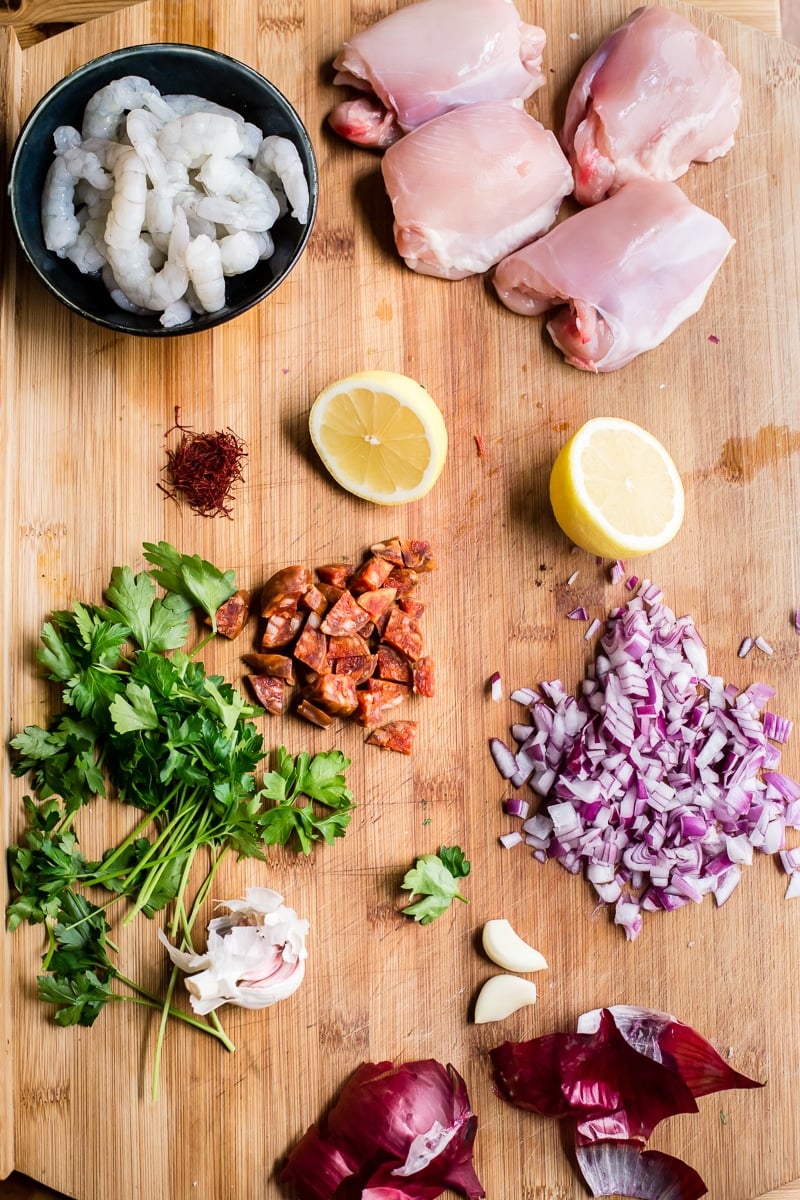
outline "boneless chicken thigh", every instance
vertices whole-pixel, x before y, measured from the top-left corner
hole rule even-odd
[[[639,8],[599,48],[582,67],[569,96],[561,140],[574,170],[576,199],[583,205],[596,203],[632,179],[674,180],[684,174],[693,161],[708,162],[726,154],[733,144],[741,109],[741,83],[738,71],[729,63],[721,46],[679,14],[657,6]]]
[[[505,103],[487,103],[456,109],[421,126],[387,149],[382,161],[383,178],[394,212],[394,233],[397,249],[408,266],[417,272],[454,280],[487,270],[507,254],[544,233],[552,225],[562,200],[572,189],[571,171],[554,134],[525,112]]]
[[[680,323],[699,310],[714,277],[735,242],[721,221],[693,204],[675,183],[638,180],[624,185],[613,197],[567,218],[538,241],[508,256],[497,266],[493,282],[502,303],[519,314],[534,315],[560,307],[546,327],[554,343],[572,366],[595,372],[608,372],[623,366],[639,354],[660,344]]]
[[[546,39],[543,29],[524,22],[511,0],[422,0],[396,10],[375,24],[349,38],[334,61],[335,83],[353,86],[365,95],[343,102],[332,111],[329,122],[339,134],[358,144],[385,147],[404,133],[456,107],[486,101],[503,100],[520,106],[543,83],[542,54]]]

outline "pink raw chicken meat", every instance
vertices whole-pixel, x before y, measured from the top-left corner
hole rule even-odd
[[[414,130],[388,149],[382,161],[383,178],[393,207],[395,243],[407,265],[417,272],[454,280],[486,271],[509,253],[544,233],[553,223],[562,200],[572,189],[570,167],[553,133],[523,111],[504,103],[489,103],[454,110]]]
[[[337,105],[330,117],[331,126],[341,135],[358,144],[383,147],[427,121],[457,107],[485,101],[502,100],[522,106],[522,102],[544,83],[541,58],[546,38],[543,29],[523,21],[511,0],[425,0],[402,8],[347,40],[334,62],[337,84],[348,84],[368,94]]]
[[[576,198],[583,205],[596,203],[636,177],[670,181],[684,175],[693,161],[709,162],[726,154],[732,147],[741,112],[741,83],[738,71],[728,62],[722,47],[679,14],[656,6],[637,9],[584,64],[570,93],[561,140],[573,166]]]
[[[572,366],[601,373],[624,366],[639,354],[660,344],[679,324],[700,309],[713,278],[735,242],[720,220],[691,203],[675,183],[638,180],[626,185],[612,197],[565,220],[542,239],[505,258],[497,267],[493,283],[500,299],[511,311],[534,316],[566,301],[569,305],[554,316],[547,325],[551,338]]]

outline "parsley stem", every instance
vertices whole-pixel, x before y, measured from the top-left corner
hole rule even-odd
[[[228,1036],[211,1025],[177,1008],[169,1007],[168,1015],[177,1018],[194,1027],[220,1040],[227,1050],[231,1052],[235,1051],[235,1046]],[[138,995],[128,996],[112,992],[110,998],[116,1000],[140,1004],[151,1008],[162,1009],[162,1001],[124,976],[117,975],[118,980],[130,987]]]

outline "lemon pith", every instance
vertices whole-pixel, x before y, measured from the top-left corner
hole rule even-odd
[[[647,431],[633,423],[614,418],[597,418],[583,425],[562,448],[553,465],[550,481],[550,500],[557,523],[575,544],[597,556],[615,558],[635,557],[658,549],[673,538],[680,527],[684,512],[684,495],[680,476],[666,449]]]
[[[319,394],[310,412],[309,427],[312,441],[326,468],[338,483],[353,494],[377,503],[396,504],[419,498],[428,492],[440,474],[447,452],[447,432],[441,412],[425,389],[410,377],[378,370],[358,373],[332,383]]]

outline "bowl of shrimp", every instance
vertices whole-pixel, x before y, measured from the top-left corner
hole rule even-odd
[[[25,256],[49,291],[74,312],[113,331],[142,336],[170,336],[199,332],[239,316],[275,291],[294,268],[306,247],[317,210],[318,178],[313,146],[301,118],[286,97],[256,70],[218,51],[187,44],[160,43],[126,47],[90,61],[60,81],[39,101],[23,125],[11,156],[9,192],[13,227]]]

